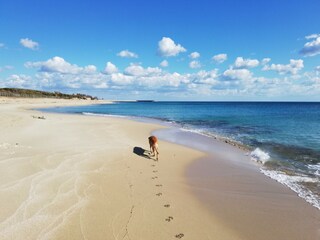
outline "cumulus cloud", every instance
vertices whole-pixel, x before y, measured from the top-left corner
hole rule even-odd
[[[14,74],[10,76],[6,79],[5,85],[4,83],[0,83],[2,86],[3,87],[21,88],[23,88],[32,87],[33,85],[32,78],[29,76],[21,74],[22,75]]]
[[[218,63],[222,63],[227,60],[227,54],[218,54],[214,56],[213,55],[212,60],[213,60]]]
[[[300,50],[300,54],[307,57],[310,56],[314,56],[320,54],[320,34],[314,34],[304,37],[310,42],[305,43],[304,47]]]
[[[158,43],[158,52],[160,56],[170,57],[171,56],[177,56],[179,53],[186,52],[186,49],[182,46],[180,44],[176,44],[172,39],[167,37],[163,37]]]
[[[312,72],[302,74],[298,74],[303,67],[303,62],[301,59],[295,60],[291,59],[289,64],[269,64],[270,58],[261,59],[261,64],[265,71],[272,70],[284,74],[288,73],[290,75],[279,76],[275,78],[268,78],[260,76],[254,76],[258,73],[253,74],[249,68],[256,64],[245,59],[238,59],[234,64],[224,71],[219,72],[218,68],[210,71],[202,70],[190,73],[167,72],[166,69],[158,67],[145,67],[140,64],[136,64],[132,63],[120,72],[116,66],[111,62],[107,62],[104,69],[98,71],[94,65],[80,66],[68,62],[60,57],[55,57],[45,61],[39,62],[27,62],[24,66],[38,69],[38,71],[34,76],[18,75],[12,75],[6,79],[0,80],[0,86],[7,87],[17,87],[49,90],[62,89],[80,89],[88,92],[92,89],[105,89],[103,92],[109,91],[114,94],[120,93],[129,98],[133,96],[132,93],[139,91],[142,94],[152,94],[159,93],[172,96],[174,98],[179,92],[181,97],[186,97],[190,94],[206,95],[211,96],[252,96],[252,99],[257,99],[258,96],[275,96],[283,97],[284,94],[298,94],[306,96],[309,92],[315,96],[320,95],[320,66],[317,66]],[[191,62],[198,62],[200,64],[197,60],[190,59]],[[197,63],[193,66],[198,66]]]
[[[201,70],[195,74],[193,75],[191,75],[192,83],[189,87],[195,88],[197,83],[203,84],[214,85],[219,83],[219,78],[218,69],[213,69],[215,70],[207,71]]]
[[[111,74],[116,73],[118,72],[118,68],[112,63],[111,62],[107,62],[104,70],[103,73],[107,74]]]
[[[266,65],[261,69],[264,71],[268,71],[272,70],[277,72],[280,74],[292,74],[294,75],[298,73],[304,66],[303,60],[299,59],[298,60],[292,59],[290,59],[290,63],[285,65],[283,64],[276,64]]]
[[[131,84],[134,80],[135,79],[131,76],[126,75],[122,73],[116,73],[111,75],[111,79],[110,79],[113,84],[118,85],[127,85]]]
[[[161,67],[168,67],[169,66],[169,62],[167,60],[163,60],[160,64]]]
[[[58,72],[39,72],[35,75],[34,79],[35,79],[37,83],[37,87],[41,89],[69,89],[67,88],[74,89],[85,89],[108,88],[108,83],[110,79],[110,75],[107,75],[97,71],[94,73],[88,74],[84,72],[80,72],[77,74],[66,74]]]
[[[131,65],[127,67],[124,72],[126,75],[137,76],[148,76],[153,75],[153,76],[158,74],[162,72],[162,70],[160,68],[156,67],[155,68],[151,67],[144,68],[140,65],[136,64],[129,64]]]
[[[90,74],[95,73],[97,69],[94,65],[89,65],[84,67],[80,67],[74,64],[72,64],[64,60],[63,58],[57,56],[43,62],[27,62],[25,63],[25,67],[30,68],[37,68],[42,72],[56,72],[64,74],[80,74],[78,73]]]
[[[176,88],[183,84],[187,83],[189,81],[187,76],[185,75],[174,72],[174,73],[163,72],[160,68],[154,67],[149,67],[145,68],[140,65],[135,64],[131,64],[125,69],[124,73],[117,73],[111,75],[111,82],[119,86],[124,86],[129,89],[134,89],[138,87],[141,90],[140,88],[142,85],[144,90],[151,89],[159,89],[163,87],[172,87]]]
[[[196,59],[200,57],[200,53],[196,52],[193,52],[188,56],[192,59]]]
[[[201,66],[200,62],[195,60],[193,62],[192,60],[189,64],[189,67],[193,69],[200,68]]]
[[[128,50],[124,50],[120,51],[117,55],[117,56],[125,58],[138,58],[138,55],[136,53],[132,52],[131,52]]]
[[[236,80],[246,80],[251,79],[253,74],[247,69],[234,69],[230,68],[225,71],[224,72],[221,77],[221,79],[229,81]]]
[[[32,50],[37,50],[39,47],[39,43],[27,38],[22,38],[24,39],[20,39],[20,44],[23,46]]]
[[[237,57],[234,64],[234,67],[239,69],[242,68],[253,68],[258,66],[259,65],[259,61],[256,59],[245,59],[241,57]]]

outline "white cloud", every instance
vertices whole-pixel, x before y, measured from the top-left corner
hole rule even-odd
[[[132,52],[131,52],[128,50],[123,50],[121,51],[116,55],[124,58],[138,58],[138,55],[136,53]]]
[[[315,39],[319,37],[320,37],[320,34],[312,34],[310,35],[309,35],[305,37],[307,40],[311,39]]]
[[[112,63],[111,62],[107,62],[104,70],[103,73],[107,74],[111,74],[116,73],[118,72],[118,68]]]
[[[100,72],[96,72],[91,74],[88,74],[83,71],[76,74],[66,74],[58,72],[39,72],[36,74],[34,79],[37,81],[37,87],[41,89],[53,89],[57,88],[62,89],[69,89],[67,88],[76,89],[86,89],[105,88],[109,88],[108,83],[110,80],[110,75],[106,75]]]
[[[160,64],[161,67],[168,67],[169,66],[169,62],[167,60],[163,60]]]
[[[264,65],[268,64],[271,60],[271,58],[263,58],[261,62],[262,65]]]
[[[188,56],[192,59],[196,59],[200,57],[200,53],[196,52],[193,52]]]
[[[20,44],[25,47],[33,50],[37,50],[39,47],[39,43],[27,38],[23,38],[25,39],[20,39]]]
[[[192,60],[189,64],[189,67],[193,69],[200,68],[201,66],[200,62],[195,60],[193,62]]]
[[[30,68],[37,68],[42,72],[56,72],[64,74],[77,74],[81,73],[88,74],[92,74],[96,72],[96,67],[93,65],[89,65],[84,67],[80,67],[74,64],[72,64],[64,60],[63,58],[56,56],[44,62],[29,62],[25,63],[25,67]]]
[[[158,53],[162,56],[168,57],[173,56],[177,56],[179,53],[184,52],[187,50],[182,46],[179,44],[175,44],[175,43],[172,39],[167,37],[163,37],[158,43]]]
[[[134,64],[129,64],[131,65],[127,67],[124,72],[126,75],[137,76],[146,76],[153,75],[153,76],[158,74],[162,72],[162,70],[161,69],[157,67],[153,68],[153,67],[144,68],[140,65]]]
[[[234,64],[234,67],[239,69],[242,68],[253,68],[258,66],[259,65],[259,61],[256,59],[244,59],[241,57],[237,57]]]
[[[2,82],[2,87],[8,87],[19,88],[23,88],[32,87],[33,86],[32,79],[30,76],[25,75],[21,74],[22,75],[14,74],[10,76],[6,79],[6,81],[4,85]]]
[[[213,60],[218,63],[222,63],[227,60],[227,54],[218,54],[214,56],[213,55],[212,60]]]
[[[261,69],[264,71],[269,71],[271,70],[276,71],[280,74],[292,74],[294,75],[298,73],[304,67],[303,60],[299,59],[298,60],[292,59],[290,59],[290,63],[285,65],[283,64],[276,64],[266,65]]]
[[[83,69],[83,73],[90,74],[92,74],[96,72],[97,70],[96,66],[92,65],[87,65],[89,66],[85,66]]]
[[[131,84],[134,80],[134,77],[126,75],[122,73],[115,73],[111,75],[111,80],[113,84],[120,85],[127,85]]]
[[[206,84],[212,85],[220,83],[219,82],[219,78],[218,69],[213,69],[215,70],[207,71],[202,70],[193,75],[191,79],[192,79],[193,84],[197,83]],[[191,87],[195,88],[195,85],[191,85]]]
[[[230,68],[223,72],[222,79],[225,80],[229,81],[234,80],[246,80],[251,79],[253,74],[247,69],[234,69]]]
[[[310,40],[309,42],[305,43],[304,47],[300,50],[300,54],[301,54],[304,56],[314,56],[320,54],[320,34],[314,34],[304,37],[308,40]]]
[[[5,46],[5,44],[4,43],[0,43],[0,48],[6,47]]]
[[[165,96],[186,98],[195,94],[200,97],[205,95],[209,97],[226,96],[232,97],[234,96],[251,97],[251,99],[265,99],[269,96],[273,97],[277,96],[281,99],[289,94],[299,96],[315,96],[314,99],[318,99],[317,94],[320,95],[320,66],[315,67],[313,71],[306,73],[299,72],[303,67],[303,60],[300,59],[296,60],[291,59],[289,64],[271,64],[269,58],[262,59],[261,62],[264,71],[271,70],[276,71],[281,74],[290,73],[290,75],[279,76],[276,78],[268,78],[260,76],[256,76],[247,67],[256,65],[246,59],[238,59],[237,67],[231,66],[220,74],[218,68],[210,71],[201,70],[197,72],[189,73],[167,72],[166,69],[158,67],[145,67],[140,64],[131,64],[126,67],[124,71],[119,72],[118,68],[111,62],[107,62],[105,68],[99,72],[94,65],[80,66],[68,62],[60,57],[54,57],[46,61],[38,62],[27,62],[24,66],[35,68],[39,70],[34,76],[19,75],[15,74],[7,78],[0,81],[0,85],[6,87],[19,87],[49,90],[64,89],[79,89],[89,93],[95,89],[107,89],[101,92],[110,93],[120,98],[117,94],[121,94],[126,97],[130,98],[134,92],[139,92],[143,97],[147,92],[151,96],[158,94]],[[194,66],[199,66],[197,59],[191,62],[196,62]]]

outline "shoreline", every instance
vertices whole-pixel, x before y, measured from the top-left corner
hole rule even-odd
[[[66,124],[71,128],[74,123],[81,124],[88,136],[94,135],[106,145],[92,139],[90,151],[102,151],[110,155],[110,167],[117,170],[112,177],[107,171],[104,177],[111,177],[113,183],[118,181],[116,188],[125,187],[126,196],[118,196],[115,202],[109,195],[110,206],[100,203],[97,213],[104,209],[121,208],[117,202],[121,199],[122,204],[126,206],[114,214],[107,211],[102,211],[114,220],[112,216],[124,214],[116,225],[117,232],[125,238],[136,239],[162,239],[175,238],[175,234],[180,235],[179,231],[183,234],[185,239],[195,239],[212,237],[216,239],[270,239],[270,233],[273,239],[284,239],[288,237],[292,239],[317,239],[319,235],[319,211],[313,212],[313,207],[297,196],[284,186],[268,178],[253,168],[253,162],[246,164],[240,159],[231,162],[221,159],[229,149],[220,148],[221,154],[207,155],[203,152],[188,147],[161,141],[159,162],[151,162],[147,159],[132,154],[132,147],[139,145],[146,147],[145,136],[149,133],[163,127],[156,124],[136,122],[125,119],[102,118],[82,115],[63,115],[44,112],[49,116],[47,120],[59,129]],[[34,126],[37,130],[48,131],[46,121],[29,118],[25,124],[36,123],[44,126]],[[97,164],[101,164],[101,152],[90,159]],[[87,171],[93,163],[88,162],[80,168]],[[74,142],[68,142],[69,149],[58,145],[64,151],[70,151],[69,147],[74,146]],[[120,194],[108,183],[108,192]],[[22,114],[29,117],[35,110],[28,110]],[[140,224],[146,224],[150,229],[144,228],[145,234],[140,228]],[[72,134],[81,134],[73,131],[68,136],[78,143]],[[159,178],[162,182],[151,186],[150,182],[158,181]],[[96,169],[94,174],[101,173],[101,167]],[[106,182],[102,181],[99,187],[103,189]],[[267,191],[261,191],[260,187],[265,187],[267,183]],[[106,131],[109,135],[101,135],[100,131]],[[302,217],[298,223],[293,217]],[[99,192],[91,189],[93,196]],[[175,218],[167,220],[170,213]],[[108,148],[112,153],[105,152],[104,148]],[[117,142],[118,146],[113,143],[108,137]],[[89,132],[86,127],[88,123],[91,127]],[[123,151],[119,146],[123,146],[128,150]],[[98,220],[104,222],[105,215]],[[280,216],[281,221],[272,219]],[[82,140],[82,145],[90,142]],[[93,172],[89,179],[95,178]],[[97,207],[94,203],[89,209]],[[170,207],[162,208],[169,203]],[[15,116],[22,115],[18,111]],[[284,203],[291,205],[286,208]],[[284,214],[279,216],[279,210]],[[294,214],[289,212],[296,209]],[[94,197],[93,202],[99,200]],[[125,142],[124,146],[119,139]],[[277,193],[279,198],[274,199]],[[50,134],[56,134],[50,130]],[[248,200],[253,201],[249,205]],[[249,179],[248,173],[252,174]],[[304,229],[310,230],[305,233]],[[267,200],[262,201],[267,196]],[[105,229],[103,233],[107,234]]]
[[[163,138],[167,141],[184,145],[208,153],[205,157],[196,160],[187,167],[185,174],[194,194],[202,204],[220,220],[234,229],[240,234],[243,239],[251,240],[260,239],[268,240],[272,234],[272,239],[318,239],[320,236],[320,211],[309,203],[290,188],[263,174],[258,163],[254,162],[250,159],[250,155],[243,150],[221,141],[218,139],[211,139],[205,136],[173,129],[157,130],[157,135]]]
[[[159,118],[145,117],[141,117],[126,115],[113,115],[101,113],[77,112],[77,114],[82,114],[92,116],[108,117],[123,118],[139,122],[152,123],[167,127],[171,130],[167,131],[170,136],[174,135],[178,132],[181,132],[185,137],[201,139],[204,144],[191,144],[188,142],[181,141],[182,137],[179,138],[178,141],[172,141],[170,137],[165,140],[203,151],[207,153],[209,152],[214,155],[219,151],[223,156],[228,151],[224,146],[224,144],[232,145],[231,146],[240,150],[237,154],[239,155],[246,154],[250,160],[246,159],[242,159],[245,161],[250,162],[256,166],[259,166],[259,170],[262,174],[287,187],[297,194],[297,195],[316,208],[320,210],[319,201],[316,194],[310,191],[309,189],[295,183],[296,179],[299,179],[299,175],[286,175],[285,173],[268,167],[276,159],[270,159],[268,152],[261,151],[259,147],[254,148],[251,146],[245,145],[232,139],[220,135],[215,133],[214,134],[204,133],[200,131],[184,128],[179,122],[169,121]],[[208,144],[207,138],[213,140],[214,145],[220,146],[213,151],[207,147],[212,143]],[[302,180],[308,183],[316,180],[306,177]],[[67,112],[74,114],[72,110]],[[237,158],[236,154],[233,158]],[[57,113],[58,111],[51,111]],[[63,110],[62,113],[66,113]],[[265,159],[266,156],[269,159]]]

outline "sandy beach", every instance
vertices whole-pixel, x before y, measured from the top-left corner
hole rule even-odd
[[[147,137],[154,131],[165,127],[156,124],[137,122],[122,118],[45,113],[30,109],[42,107],[100,103],[99,101],[43,99],[14,99],[0,98],[0,231],[0,239],[141,239],[214,239],[218,240],[249,239],[265,239],[280,240],[291,239],[315,240],[320,239],[320,211],[308,204],[289,189],[259,173],[258,168],[242,159],[244,153],[228,145],[213,141],[213,148],[220,149],[219,154],[208,153],[185,146],[160,140],[160,161],[133,153],[135,149],[148,149]],[[240,158],[228,161],[220,155],[224,152],[232,152]]]

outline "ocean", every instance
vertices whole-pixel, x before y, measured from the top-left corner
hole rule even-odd
[[[160,121],[168,125],[181,128],[181,130],[216,138],[220,138],[242,146],[251,152],[251,160],[260,164],[260,172],[287,186],[312,205],[320,210],[320,103],[306,102],[116,102],[111,104],[70,107],[61,107],[41,110],[63,113],[68,113],[122,116],[139,119],[140,118]]]

